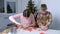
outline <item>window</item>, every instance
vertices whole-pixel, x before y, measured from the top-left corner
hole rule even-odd
[[[0,13],[4,13],[5,12],[4,9],[5,9],[4,6],[4,0],[0,0]]]
[[[7,2],[7,13],[16,13],[16,2]]]
[[[0,13],[16,13],[17,9],[17,5],[16,7],[17,1],[15,0],[0,0]]]

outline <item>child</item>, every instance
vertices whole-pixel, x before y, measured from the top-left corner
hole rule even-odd
[[[22,28],[27,28],[33,26],[35,26],[35,22],[33,14],[31,13],[26,9],[26,11],[25,9],[23,13],[22,13],[11,16],[9,18],[13,23],[17,24],[17,25],[19,29]],[[16,19],[17,18],[21,19],[20,20],[20,22],[17,22]]]
[[[39,18],[37,19],[37,23],[39,27],[43,30],[47,30],[49,25],[50,25],[51,22],[51,13],[47,11],[47,7],[46,4],[43,4],[41,5],[41,12],[38,14],[37,18]],[[40,19],[38,20],[38,19]],[[38,21],[40,21],[38,22]]]

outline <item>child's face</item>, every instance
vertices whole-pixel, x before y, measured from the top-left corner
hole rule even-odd
[[[41,7],[42,12],[43,11],[46,11],[48,9],[45,7]]]

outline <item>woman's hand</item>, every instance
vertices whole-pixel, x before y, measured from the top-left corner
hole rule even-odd
[[[18,29],[19,28],[23,28],[24,29],[30,27],[26,25],[30,25],[25,23],[25,24],[18,23],[20,24],[17,24]]]
[[[18,29],[19,28],[23,28],[23,25],[19,23],[20,24],[17,24]]]

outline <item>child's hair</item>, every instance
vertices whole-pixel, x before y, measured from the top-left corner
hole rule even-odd
[[[41,4],[41,8],[47,8],[47,5],[45,4]]]
[[[31,13],[29,13],[31,12],[27,10],[29,9],[25,9],[23,12],[23,16],[25,17],[29,17]]]

